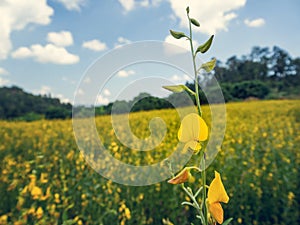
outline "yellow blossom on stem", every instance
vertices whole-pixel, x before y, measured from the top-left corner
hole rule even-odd
[[[211,184],[208,190],[208,207],[210,212],[213,217],[219,224],[223,223],[224,214],[223,209],[220,203],[220,202],[227,203],[228,203],[229,199],[221,179],[221,177],[219,173],[215,171],[215,177],[211,183]]]
[[[39,219],[43,217],[43,213],[44,213],[43,209],[40,207],[39,206],[36,212],[36,217]]]
[[[34,186],[31,191],[32,198],[35,200],[40,199],[40,198],[43,194],[42,189],[36,186]]]
[[[178,138],[180,142],[182,142],[186,143],[185,148],[185,149],[190,148],[195,151],[197,152],[201,149],[201,145],[200,143],[201,141],[205,141],[208,137],[208,128],[205,122],[199,115],[195,113],[191,113],[184,117],[181,123],[181,125],[178,132]]]

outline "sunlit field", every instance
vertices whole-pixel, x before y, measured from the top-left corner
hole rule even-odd
[[[43,121],[32,122],[0,122],[0,157],[1,161],[0,206],[0,224],[85,224],[124,225],[161,224],[168,219],[175,225],[195,224],[199,223],[191,209],[180,204],[186,197],[179,187],[163,182],[151,186],[133,187],[117,184],[102,177],[89,166],[79,152],[73,134],[72,121]],[[218,155],[207,171],[209,182],[213,177],[213,170],[220,172],[230,200],[228,204],[223,205],[226,218],[233,217],[233,224],[246,224],[271,225],[282,224],[295,225],[299,223],[300,191],[299,187],[300,165],[300,136],[299,132],[300,116],[300,100],[279,100],[275,101],[256,101],[227,104],[227,121],[225,139]],[[108,116],[96,117],[97,129],[103,134],[102,138],[106,147],[115,158],[134,165],[149,164],[161,161],[173,151],[172,147],[178,142],[177,133],[180,123],[175,110],[162,110],[158,111],[133,113],[130,117],[130,124],[135,135],[142,138],[149,135],[148,122],[154,116],[164,119],[168,127],[168,133],[162,145],[153,153],[148,152],[142,155],[127,149],[118,141],[113,132]],[[193,185],[199,186],[200,179],[196,176]],[[204,111],[210,112],[205,105]]]

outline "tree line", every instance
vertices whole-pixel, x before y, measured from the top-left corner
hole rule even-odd
[[[200,99],[202,104],[208,104],[206,94],[212,96],[216,86],[210,84],[213,80],[213,75],[217,80],[223,93],[225,102],[238,101],[244,100],[249,98],[260,99],[300,98],[300,57],[293,59],[288,52],[276,46],[271,49],[267,47],[262,47],[254,46],[250,54],[239,57],[235,56],[230,57],[225,63],[217,61],[215,69],[210,74],[202,74],[200,82],[206,82],[208,88],[205,93],[200,90]],[[176,102],[176,105],[185,106],[189,104],[186,94],[178,93],[174,93],[165,98],[153,97],[146,93],[142,93],[131,101],[117,101],[104,106],[96,107],[96,115],[110,114],[113,104],[115,109],[113,113],[121,113],[128,112],[130,107],[133,112],[137,111],[167,108],[171,108],[174,106],[169,102]],[[187,83],[185,85],[194,91],[194,83]],[[209,103],[218,103],[218,98],[215,102]],[[193,99],[193,95],[188,97]]]
[[[51,96],[43,95],[34,95],[26,92],[22,89],[16,86],[10,87],[0,87],[0,119],[19,120],[32,121],[45,118],[46,119],[61,119],[70,118],[72,110],[72,105],[68,103],[68,104],[61,103],[58,98],[52,98]]]
[[[222,90],[226,102],[244,100],[249,98],[264,99],[295,98],[299,98],[300,82],[300,57],[292,58],[287,51],[275,46],[271,49],[267,47],[256,47],[252,48],[250,54],[239,57],[235,56],[230,57],[225,63],[217,61],[215,69],[210,74],[203,74],[200,78],[209,86],[213,80],[212,77],[216,78]],[[72,104],[62,104],[59,99],[48,96],[38,96],[24,92],[21,88],[15,86],[0,88],[0,119],[14,119],[30,121],[43,118],[50,119],[58,119],[70,118],[72,114]],[[175,107],[170,103],[175,101],[177,106],[186,106],[189,102],[185,93],[174,93],[165,98],[154,97],[146,93],[141,93],[131,101],[117,101],[101,106],[95,107],[95,115],[111,114],[113,108],[113,113],[135,112],[139,111],[157,109],[170,108]],[[208,91],[212,96],[215,90],[213,86],[205,92],[200,91],[200,97],[202,104],[208,103],[206,96]],[[194,83],[185,83],[189,88],[194,90]],[[80,110],[84,110],[83,106]],[[189,98],[194,98],[190,95]]]

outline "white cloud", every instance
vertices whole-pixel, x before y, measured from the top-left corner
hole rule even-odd
[[[107,48],[106,44],[98,40],[94,39],[95,40],[91,40],[89,41],[83,42],[82,47],[85,48],[95,51],[103,51],[107,49]]]
[[[81,95],[81,96],[85,94],[85,93],[82,89],[78,89],[76,95]]]
[[[45,95],[51,94],[51,87],[44,85],[38,90],[36,90],[32,91],[36,94]]]
[[[131,41],[123,37],[118,37],[117,41],[118,42],[114,44],[115,48],[121,47],[123,45],[130,44],[131,42]]]
[[[106,96],[110,96],[111,94],[111,93],[108,89],[104,89],[103,93],[105,97]]]
[[[85,5],[86,1],[87,0],[55,0],[63,4],[67,10],[71,10],[80,11],[80,7]]]
[[[51,97],[61,99],[59,100],[63,103],[70,103],[71,101],[67,98],[66,98],[61,94],[53,94],[52,88],[46,85],[42,85],[39,90],[34,90],[33,92],[34,94],[43,95],[51,95]]]
[[[228,26],[230,21],[237,17],[237,14],[233,12],[233,11],[245,6],[247,0],[208,0],[210,1],[204,0],[199,0],[195,1],[183,0],[180,1],[176,0],[169,0],[172,9],[174,13],[180,20],[180,26],[183,27],[188,28],[188,24],[186,14],[186,7],[189,6],[190,8],[190,16],[196,19],[200,22],[201,26],[199,29],[194,30],[211,35],[223,30],[224,31],[228,31]]]
[[[153,1],[145,0],[118,0],[120,4],[121,4],[125,11],[125,13],[126,13],[133,10],[137,8],[144,7],[148,7],[153,6],[155,7],[159,5],[162,1],[163,0],[151,0]]]
[[[134,9],[135,5],[135,1],[133,0],[119,0],[119,2],[125,10],[126,11],[130,11]]]
[[[44,46],[37,44],[33,45],[32,44],[29,48],[25,47],[21,47],[12,53],[12,57],[17,59],[28,58],[32,58],[36,61],[42,63],[64,64],[74,64],[79,62],[80,58],[76,55],[69,53],[65,48],[57,46],[52,44],[48,44]]]
[[[182,75],[180,75],[174,74],[171,78],[172,81],[177,83],[178,82],[185,83],[187,81],[191,81],[192,79],[191,77],[186,74]]]
[[[71,103],[71,100],[65,97],[61,94],[56,94],[58,95],[54,95],[54,97],[59,98],[62,103]]]
[[[0,77],[0,86],[3,86],[8,84],[11,82],[7,79],[3,79],[5,78]]]
[[[98,95],[97,97],[96,104],[108,105],[107,104],[109,103],[109,99],[105,97],[101,96],[103,95]]]
[[[72,33],[68,31],[63,31],[59,32],[49,32],[47,36],[47,41],[54,44],[54,45],[63,47],[72,45],[73,44],[73,40]]]
[[[165,40],[164,41],[170,44],[176,45],[182,48],[173,48],[172,46],[168,45],[164,45],[166,52],[172,54],[180,54],[185,52],[190,51],[190,43],[186,38],[176,39],[173,36],[169,35],[165,38]],[[198,42],[194,40],[193,43],[194,48],[198,48],[196,47],[200,45],[199,44]]]
[[[12,48],[12,44],[10,38],[11,32],[17,30],[21,30],[25,28],[30,24],[48,25],[51,21],[50,17],[53,15],[54,11],[51,7],[48,6],[46,0],[25,0],[27,1],[20,0],[16,1],[10,0],[6,0],[0,4],[0,45],[0,59],[6,59],[9,53]]]
[[[8,71],[3,68],[0,67],[0,75],[8,75],[9,74]]]
[[[118,70],[117,76],[122,77],[127,77],[131,75],[134,75],[135,73],[135,71],[133,70],[127,70],[129,71],[125,70],[120,70],[119,72]]]
[[[257,18],[259,19],[250,20],[248,19],[244,20],[244,22],[247,26],[252,27],[260,27],[264,25],[265,24],[265,20],[262,18]]]

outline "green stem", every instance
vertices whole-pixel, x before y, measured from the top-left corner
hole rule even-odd
[[[196,208],[199,214],[200,218],[203,218],[200,220],[204,220],[203,222],[205,222],[205,216],[204,217],[202,210],[200,209],[202,209],[199,205],[195,197],[184,185],[183,183],[182,186],[182,187],[185,192],[190,198],[193,203],[194,208]]]
[[[204,168],[202,172],[202,183],[203,187],[202,196],[202,201],[203,207],[202,205],[204,215],[205,223],[206,225],[207,223],[207,214],[206,199],[207,198],[206,195],[206,177],[205,162],[205,152],[203,155],[204,158],[203,163],[203,168]]]
[[[192,26],[191,21],[189,15],[189,13],[187,13],[187,15],[189,23],[189,31],[190,35],[189,37],[191,52],[192,56],[194,73],[195,79],[195,87],[196,97],[195,95],[197,107],[199,115],[200,116],[202,117],[202,113],[199,96],[198,76],[198,73],[196,65],[196,54],[194,53],[194,49],[192,40]],[[203,216],[203,220],[204,225],[208,225],[207,211],[206,204],[206,180],[205,161],[205,154],[204,151],[202,155],[201,153],[201,157],[203,157],[203,164],[204,162],[202,173],[202,188],[203,186],[202,193],[202,204],[201,208],[203,211],[203,213],[201,209],[201,213]]]
[[[200,103],[199,94],[198,78],[198,74],[195,60],[196,56],[195,52],[194,54],[194,49],[192,39],[192,31],[190,19],[189,14],[187,14],[189,22],[189,32],[190,34],[189,39],[190,45],[192,56],[193,66],[194,72],[195,88],[196,96],[195,96],[198,112],[201,117],[202,117],[202,112]]]

